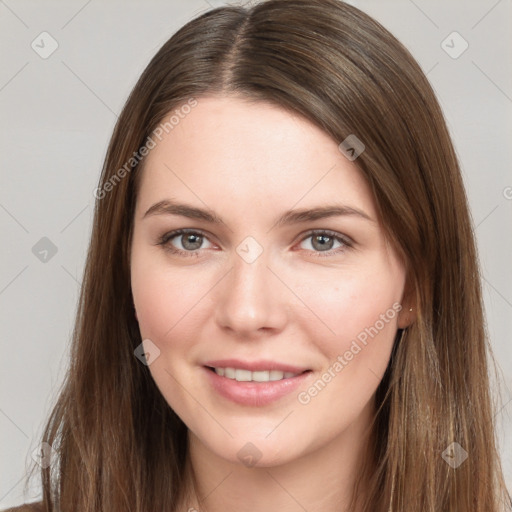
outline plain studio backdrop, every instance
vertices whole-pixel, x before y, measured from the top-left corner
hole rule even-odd
[[[2,315],[0,405],[0,509],[39,498],[41,489],[34,485],[27,496],[22,495],[25,474],[66,369],[72,327],[94,210],[94,192],[114,124],[132,87],[153,55],[176,30],[200,13],[226,3],[214,0],[107,1],[91,0],[68,1],[0,0],[1,64],[0,68],[1,156],[0,222],[2,231],[2,261],[0,277],[0,311]],[[350,2],[381,22],[411,51],[431,81],[442,107],[460,159],[479,246],[487,320],[493,349],[501,370],[502,397],[497,415],[500,443],[507,483],[512,489],[512,222],[512,25],[512,2],[508,0],[437,1],[417,0],[358,0]]]

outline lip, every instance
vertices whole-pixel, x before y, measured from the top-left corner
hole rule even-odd
[[[312,372],[308,371],[290,378],[286,378],[278,381],[260,382],[241,382],[221,376],[206,366],[202,368],[215,391],[225,398],[241,405],[252,406],[264,406],[280,399],[296,390],[303,381],[308,378]],[[279,370],[283,367],[293,368],[282,364],[280,368],[270,368],[267,366],[263,369],[275,369]],[[241,369],[250,369],[239,366],[234,366]],[[216,364],[217,367],[225,367],[220,364]],[[234,367],[227,364],[226,367]],[[296,372],[293,369],[288,371]]]
[[[250,362],[237,359],[224,359],[220,360],[208,361],[203,364],[206,366],[211,367],[224,368],[228,367],[253,371],[276,370],[285,372],[302,373],[310,368],[300,367],[268,360],[259,360]]]

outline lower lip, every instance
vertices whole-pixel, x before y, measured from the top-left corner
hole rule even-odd
[[[207,374],[213,387],[219,394],[228,399],[241,405],[258,406],[264,406],[281,398],[297,389],[312,372],[308,371],[291,378],[285,378],[278,381],[258,382],[241,382],[221,376],[204,366],[203,369]]]

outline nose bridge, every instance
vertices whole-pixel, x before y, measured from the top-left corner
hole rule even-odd
[[[264,328],[277,329],[282,328],[286,318],[283,300],[286,300],[278,281],[268,267],[271,266],[269,251],[265,251],[262,246],[256,245],[253,240],[246,239],[237,247],[232,259],[232,268],[222,287],[221,294],[218,298],[216,315],[219,325],[247,335],[251,332],[256,332]]]

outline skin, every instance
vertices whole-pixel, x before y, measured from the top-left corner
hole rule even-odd
[[[131,253],[131,279],[134,303],[143,341],[149,338],[161,352],[148,368],[163,396],[189,428],[189,461],[197,480],[199,499],[188,497],[182,507],[214,512],[227,510],[252,511],[345,510],[356,473],[365,456],[369,423],[375,408],[374,394],[386,368],[398,327],[406,327],[411,320],[404,296],[406,269],[385,239],[368,186],[357,167],[341,153],[336,142],[308,120],[265,102],[251,103],[235,96],[198,97],[198,105],[153,148],[146,159],[136,206]],[[238,405],[221,396],[211,387],[203,366],[206,361],[232,357],[248,360],[269,359],[301,366],[313,370],[300,389],[267,406]],[[366,328],[374,325],[396,302],[404,307],[355,355],[306,405],[298,401],[297,393],[308,390]],[[338,216],[279,227],[274,222],[285,210],[323,206],[334,203],[363,210],[372,220],[352,215]],[[143,215],[154,204],[166,198],[214,211],[224,222],[218,225],[173,214]],[[158,243],[159,237],[179,228],[199,229],[198,249],[190,248],[189,237],[179,235],[167,241],[167,246],[195,253],[191,256],[174,254]],[[247,263],[235,249],[249,235],[264,249],[255,262]],[[351,239],[352,247],[328,238],[325,252],[308,231],[328,229]],[[250,441],[261,454],[256,466],[246,467],[236,454]]]

